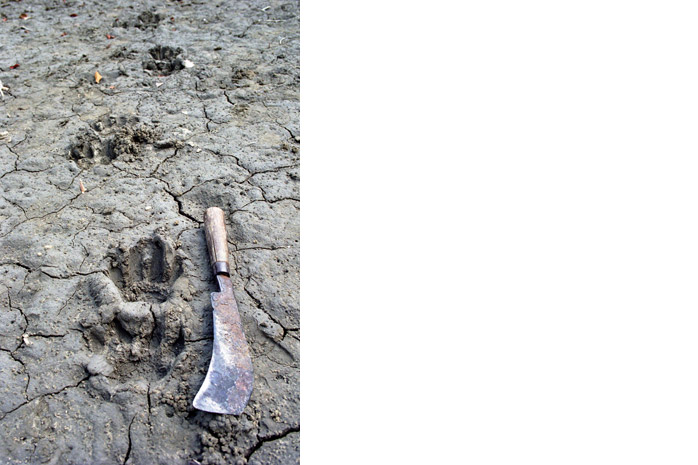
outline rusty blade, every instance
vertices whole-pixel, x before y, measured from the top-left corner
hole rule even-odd
[[[217,275],[220,291],[211,294],[213,310],[214,336],[213,352],[207,375],[193,402],[195,408],[208,412],[238,415],[243,411],[250,397],[253,386],[253,369],[248,345],[244,335],[236,301],[233,294],[232,283],[229,277],[224,275]]]

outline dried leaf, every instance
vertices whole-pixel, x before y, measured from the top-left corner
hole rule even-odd
[[[85,187],[84,186],[82,181],[80,179],[79,184],[79,185],[81,193],[85,193],[86,191]]]
[[[110,34],[107,33],[106,36],[107,39],[114,39],[115,37]]]
[[[96,83],[99,83],[101,81],[102,77],[102,75],[97,71],[95,71],[94,78]]]
[[[76,17],[79,15],[75,13],[73,13],[68,16],[72,17]]]
[[[19,17],[20,19],[24,20],[28,19],[28,15],[26,13],[22,13]]]

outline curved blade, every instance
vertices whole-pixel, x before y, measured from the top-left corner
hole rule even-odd
[[[250,397],[253,386],[253,369],[248,346],[244,335],[236,302],[232,290],[232,283],[229,277],[222,275],[217,275],[220,291],[211,295],[213,310],[214,336],[213,352],[207,375],[193,402],[194,408],[214,413],[232,414],[237,415],[243,411]]]

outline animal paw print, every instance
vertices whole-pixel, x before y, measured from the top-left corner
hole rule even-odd
[[[157,233],[153,238],[143,239],[128,250],[120,249],[114,258],[114,263],[110,270],[110,276],[120,290],[124,297],[128,301],[164,302],[171,290],[173,284],[182,274],[182,260],[176,253],[173,240]]]
[[[185,68],[184,63],[179,56],[182,52],[181,48],[175,48],[167,46],[157,45],[149,50],[149,53],[152,59],[144,61],[142,65],[144,69],[158,73],[160,75],[170,75]]]
[[[145,10],[133,19],[119,21],[118,19],[113,23],[113,27],[124,27],[122,28],[134,27],[142,29],[156,28],[162,19],[160,14]]]
[[[151,381],[163,378],[171,369],[176,358],[184,349],[184,334],[181,316],[187,304],[173,291],[176,281],[182,276],[182,261],[169,237],[156,233],[153,237],[141,240],[131,248],[117,250],[109,276],[96,274],[87,279],[87,292],[91,299],[81,320],[81,326],[86,328],[89,349],[93,352],[95,359],[87,368],[91,374],[101,374],[119,379],[146,379]]]
[[[108,164],[118,159],[125,161],[133,161],[142,150],[144,144],[152,144],[157,140],[158,134],[157,129],[145,124],[138,124],[138,117],[117,117],[109,115],[95,122],[92,127],[76,137],[75,141],[69,148],[69,158],[73,160],[82,168],[88,168],[96,164]]]

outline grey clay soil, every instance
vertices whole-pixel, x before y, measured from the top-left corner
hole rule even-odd
[[[0,11],[0,75],[4,96],[0,98],[0,464],[287,464],[299,462],[300,432],[299,395],[299,81],[299,2],[125,2],[54,2],[2,1]],[[240,417],[216,415],[194,410],[191,403],[205,375],[212,350],[210,292],[215,291],[201,225],[206,207],[219,206],[226,212],[236,297],[253,357],[256,384],[249,405]]]

